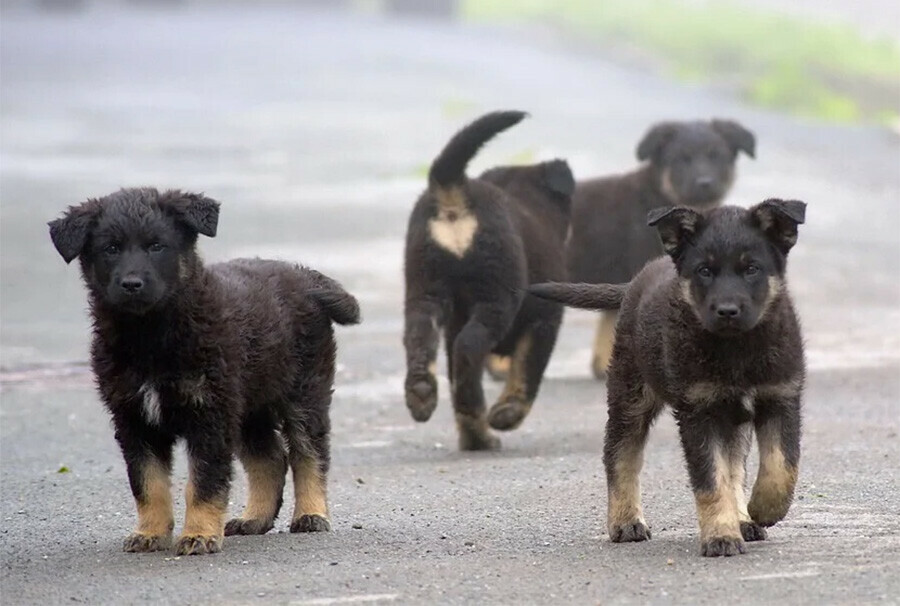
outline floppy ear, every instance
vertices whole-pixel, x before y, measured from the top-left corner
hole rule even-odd
[[[220,204],[216,201],[203,195],[173,190],[165,192],[160,205],[174,214],[178,220],[194,232],[210,237],[216,236]]]
[[[657,227],[665,252],[676,260],[682,253],[686,245],[689,244],[701,227],[705,220],[702,215],[691,209],[684,207],[664,207],[650,211],[647,218],[648,226]]]
[[[638,159],[642,161],[654,158],[661,152],[664,147],[675,134],[678,128],[675,123],[665,122],[653,126],[645,135],[638,145],[636,154]]]
[[[755,158],[755,137],[752,132],[748,130],[736,121],[724,120],[712,120],[711,124],[712,128],[724,138],[734,152],[742,151],[752,158]]]
[[[569,197],[574,193],[575,185],[575,180],[571,169],[566,161],[558,159],[544,163],[543,168],[543,180],[547,187],[552,191],[563,196]]]
[[[798,225],[805,222],[805,211],[806,205],[803,201],[791,200],[769,199],[752,207],[748,211],[755,225],[761,229],[769,240],[785,255],[796,243],[798,236]]]
[[[67,264],[80,255],[87,241],[91,228],[99,210],[95,202],[87,202],[78,206],[70,206],[64,216],[48,223],[51,239],[56,249]]]

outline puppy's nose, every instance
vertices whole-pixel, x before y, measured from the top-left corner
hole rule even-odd
[[[709,189],[713,186],[714,180],[712,177],[699,177],[695,180],[695,184],[698,188],[705,189]]]
[[[121,286],[124,290],[130,294],[134,294],[140,291],[144,284],[140,277],[134,276],[129,276],[122,279]]]
[[[740,312],[740,308],[737,304],[731,303],[724,303],[716,306],[715,311],[717,317],[725,319],[732,319],[737,317]]]

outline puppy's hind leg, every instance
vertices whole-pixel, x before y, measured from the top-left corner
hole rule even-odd
[[[442,320],[442,310],[439,302],[431,299],[419,299],[406,301],[405,318],[404,345],[406,350],[407,372],[405,383],[406,404],[414,420],[421,422],[429,420],[437,405],[437,394],[436,361],[440,325]]]
[[[488,418],[492,428],[503,431],[517,429],[529,413],[536,397],[545,371],[554,347],[562,317],[562,308],[558,307],[553,313],[529,326],[518,341],[511,359],[510,369],[505,387],[498,400],[491,408]]]
[[[248,479],[249,496],[248,501],[240,517],[232,519],[225,525],[225,536],[263,534],[272,529],[282,503],[287,467],[287,459],[284,444],[275,429],[275,422],[271,409],[266,408],[249,414],[243,421],[241,431],[241,442],[238,453]]]
[[[605,379],[607,375],[612,355],[615,336],[615,330],[618,314],[617,310],[604,310],[599,315],[593,347],[591,368],[594,377],[600,380]]]
[[[607,479],[608,497],[608,513],[607,524],[611,542],[629,542],[644,541],[651,538],[651,533],[643,515],[641,500],[640,474],[643,462],[643,453],[650,427],[662,408],[661,403],[643,383],[635,384],[620,377],[623,369],[612,367],[608,396],[609,417],[607,422],[604,447],[604,461]]]
[[[474,308],[473,313],[461,330],[453,343],[452,356],[452,395],[459,436],[459,450],[488,450],[500,448],[500,440],[491,434],[488,424],[483,390],[481,382],[485,360],[487,355],[507,329],[512,319],[500,310],[487,305],[479,305]]]

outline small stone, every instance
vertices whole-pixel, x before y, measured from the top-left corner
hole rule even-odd
[[[365,484],[364,480],[361,478],[356,478],[356,482],[361,485]]]
[[[362,524],[360,523],[354,523],[353,525],[352,523],[352,528],[358,530],[363,528]]]
[[[670,558],[666,560],[666,564],[669,566],[675,565],[674,564],[674,560]]]

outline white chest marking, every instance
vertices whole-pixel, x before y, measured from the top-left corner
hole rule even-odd
[[[145,419],[149,424],[159,426],[161,421],[161,405],[159,393],[151,384],[146,383],[140,388],[140,393],[143,397],[142,410]]]
[[[437,245],[459,258],[463,257],[471,245],[478,226],[477,218],[469,212],[452,218],[440,216],[430,220],[428,226],[430,236]]]

